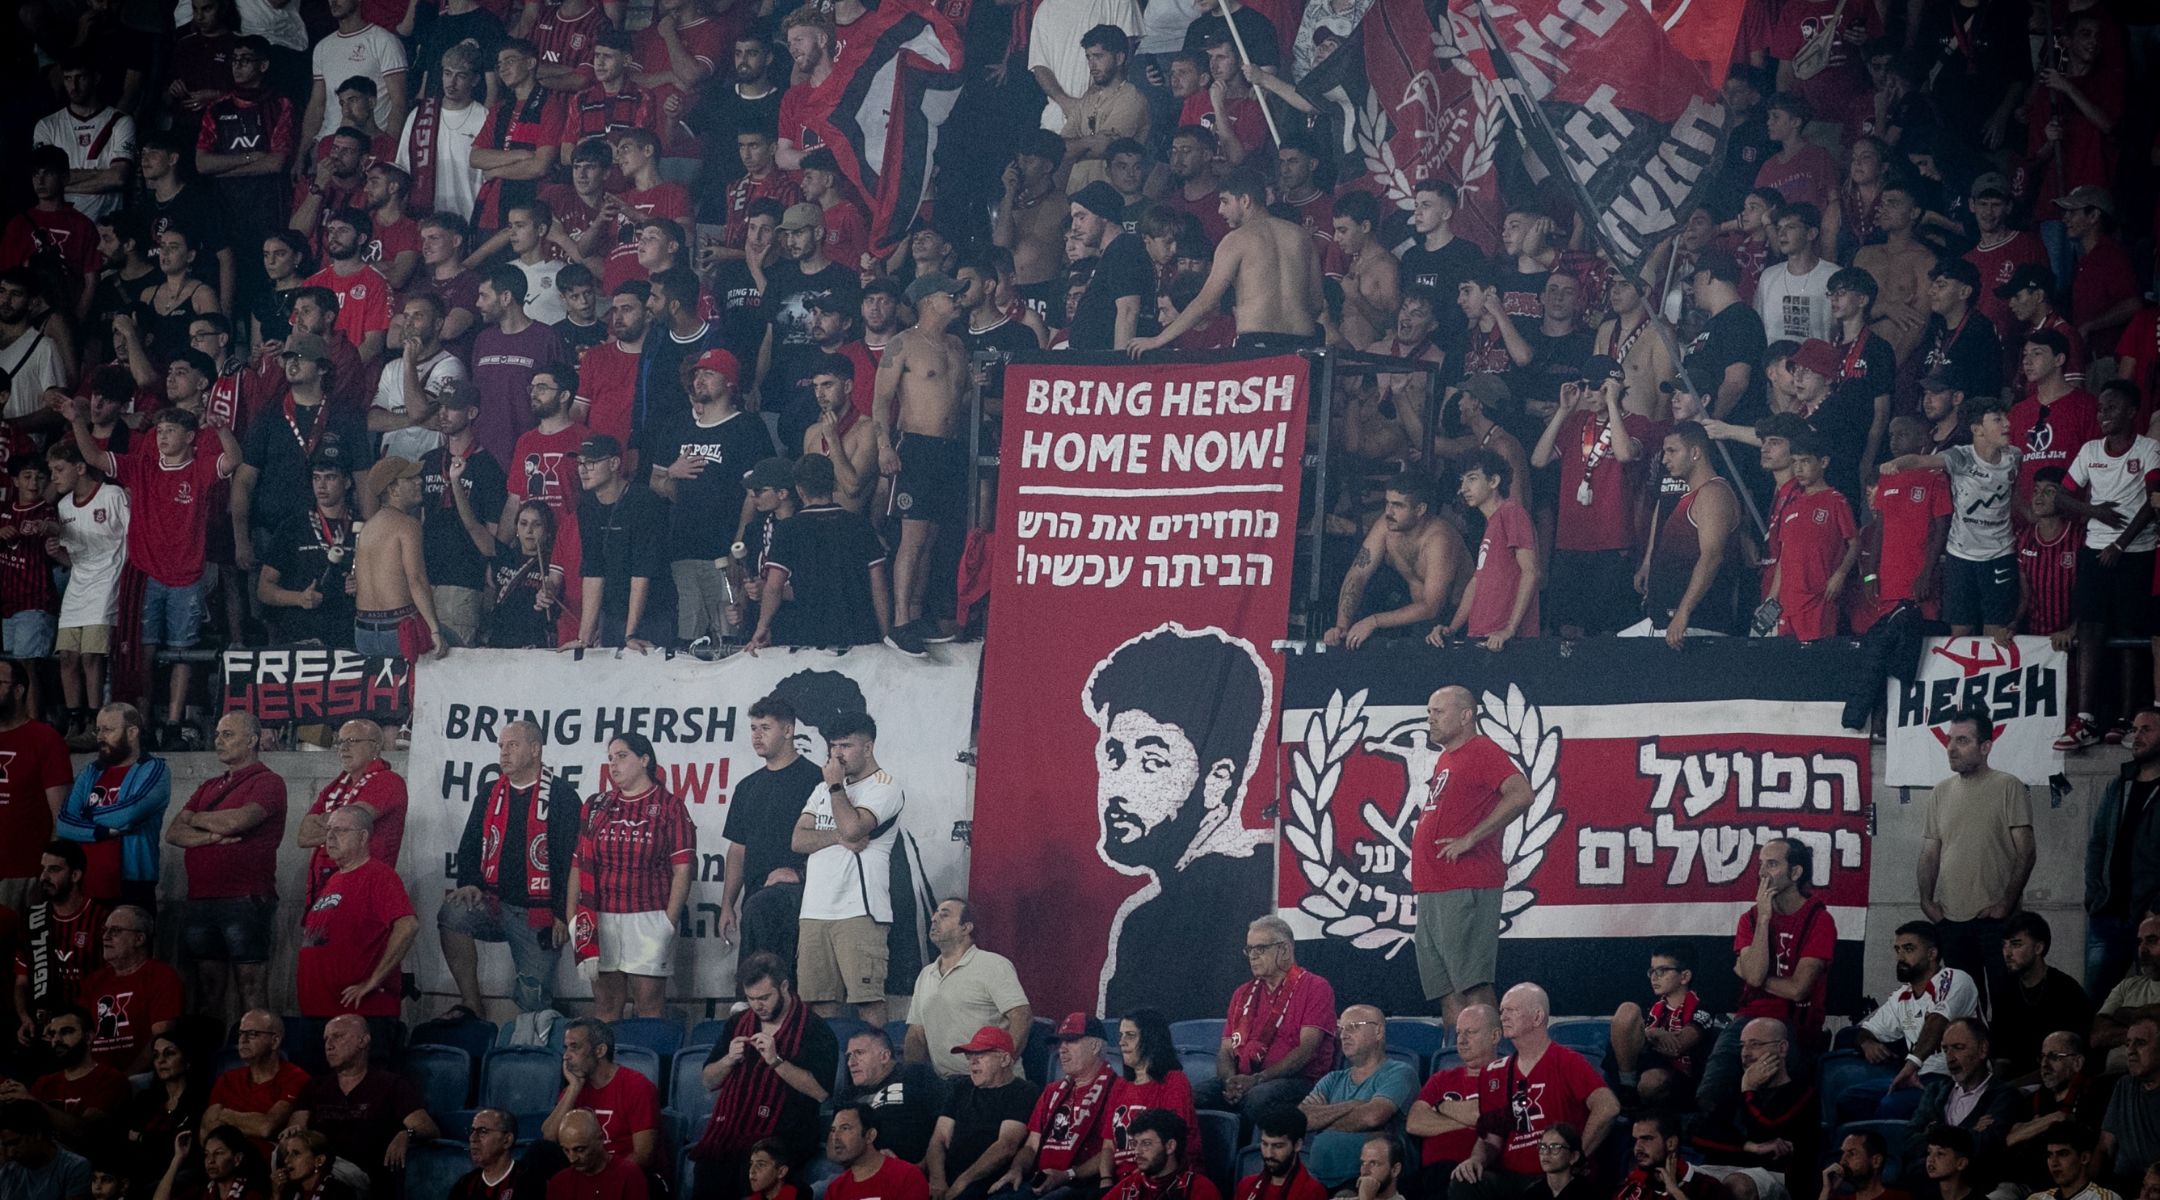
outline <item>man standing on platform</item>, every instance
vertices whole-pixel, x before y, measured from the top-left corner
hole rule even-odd
[[[406,782],[381,758],[384,736],[380,725],[363,717],[345,722],[337,731],[335,747],[344,770],[322,789],[301,822],[296,837],[297,847],[313,851],[308,870],[308,901],[312,903],[327,878],[337,869],[327,848],[327,818],[348,804],[365,808],[372,824],[367,857],[395,869],[401,847],[407,804]]]
[[[1440,751],[1427,785],[1427,798],[1413,838],[1412,885],[1418,897],[1415,950],[1427,1001],[1439,1001],[1444,1020],[1452,1027],[1466,1004],[1496,1004],[1494,990],[1500,895],[1505,879],[1498,834],[1533,802],[1527,780],[1513,760],[1492,741],[1477,732],[1477,705],[1468,688],[1451,684],[1434,692],[1428,702],[1428,742]]]

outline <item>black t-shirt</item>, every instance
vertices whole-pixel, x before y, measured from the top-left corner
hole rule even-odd
[[[603,580],[602,610],[613,615],[627,615],[632,578],[651,579],[640,627],[625,634],[659,641],[671,636],[672,624],[659,621],[660,611],[672,612],[673,586],[667,551],[666,515],[661,509],[661,500],[646,487],[630,482],[615,503],[602,503],[591,490],[581,494],[578,503],[582,577]]]
[[[1989,1021],[1993,1054],[2008,1061],[2012,1077],[2025,1075],[2039,1068],[2043,1039],[2054,1031],[2084,1029],[2090,1025],[2092,1003],[2078,983],[2058,968],[2048,967],[2040,985],[2028,991],[2018,979],[2009,979],[2006,985],[1991,989],[1993,1006]]]
[[[565,318],[553,326],[567,349],[580,359],[585,351],[607,340],[609,331],[607,322],[600,320],[581,326]]]
[[[1430,288],[1438,294],[1436,310],[1437,330],[1433,340],[1446,354],[1451,367],[1458,361],[1465,342],[1467,322],[1457,302],[1460,284],[1485,263],[1484,253],[1466,238],[1457,235],[1436,251],[1424,247],[1422,236],[1400,258],[1400,284],[1405,289],[1414,286]]]
[[[353,637],[354,601],[344,588],[352,570],[355,535],[351,519],[327,520],[311,506],[304,512],[289,512],[276,527],[265,565],[277,570],[280,588],[304,592],[311,582],[317,584],[323,601],[314,609],[280,606],[265,609],[276,638],[285,642],[318,641],[330,647],[351,647]]]
[[[766,319],[764,297],[745,263],[739,259],[722,263],[714,274],[711,291],[718,312],[723,344],[745,362],[754,362],[763,336]]]
[[[261,411],[250,423],[245,441],[243,462],[259,471],[250,509],[251,527],[269,530],[288,514],[313,510],[309,440],[318,448],[334,440],[345,449],[355,479],[363,478],[374,460],[364,416],[356,410],[325,405],[293,405],[289,421],[282,401]],[[317,421],[329,422],[319,440],[316,436]]]
[[[400,1173],[383,1166],[384,1154],[409,1115],[426,1107],[418,1091],[403,1075],[383,1067],[371,1066],[359,1084],[347,1093],[333,1072],[317,1076],[304,1086],[296,1099],[296,1109],[309,1113],[308,1128],[323,1131],[339,1158],[351,1161],[369,1172],[379,1185],[394,1185]]]
[[[771,871],[785,866],[802,873],[807,857],[791,849],[792,833],[806,801],[823,782],[820,767],[799,756],[784,769],[760,769],[739,781],[731,797],[723,835],[729,842],[744,845],[744,898],[760,889]]]
[[[1857,515],[1865,510],[1861,481],[1867,439],[1873,421],[1875,397],[1894,393],[1896,368],[1895,352],[1883,338],[1866,332],[1859,354],[1846,371],[1848,377],[1835,383],[1829,398],[1809,423],[1816,432],[1829,440],[1832,455],[1825,481],[1846,497]],[[1852,348],[1848,345],[1839,347],[1842,362]]]
[[[963,1171],[976,1162],[996,1142],[1001,1123],[1009,1121],[1025,1126],[1030,1118],[1041,1088],[1023,1079],[1017,1078],[1005,1085],[993,1088],[979,1088],[966,1078],[954,1082],[943,1115],[954,1120],[954,1132],[945,1160],[949,1171]]]
[[[428,578],[433,585],[479,589],[486,586],[490,558],[482,554],[466,529],[450,493],[447,469],[449,451],[445,445],[429,452],[421,458],[423,549]],[[507,495],[507,479],[502,467],[487,450],[475,448],[466,458],[466,470],[462,485],[474,515],[484,525],[503,511]]]
[[[855,279],[849,272],[830,264],[814,274],[805,274],[797,262],[782,260],[768,268],[764,310],[772,329],[773,349],[768,385],[792,389],[807,376],[807,363],[823,354],[813,333],[807,301],[813,294],[849,286]]]
[[[2134,859],[2139,829],[2143,822],[2152,819],[2152,809],[2160,800],[2160,781],[2146,782],[2132,778],[2124,781],[2122,811],[2113,845],[2114,850],[2109,867],[2108,895],[2111,899],[2111,912],[2128,913],[2135,898],[2135,876]]]
[[[423,3],[415,6],[409,79],[420,80],[423,95],[440,97],[442,93],[440,64],[443,52],[467,39],[477,42],[480,62],[491,68],[507,35],[501,18],[483,7],[461,14],[442,14],[435,5]]]
[[[170,201],[160,201],[151,193],[144,193],[144,212],[149,220],[152,241],[168,229],[176,227],[185,233],[196,254],[194,273],[214,284],[218,276],[214,255],[228,246],[225,216],[218,197],[207,185],[197,183],[184,186]]]
[[[776,526],[767,565],[785,570],[793,595],[782,604],[774,620],[773,637],[775,644],[821,646],[874,644],[881,639],[872,602],[869,568],[888,557],[866,517],[834,505],[806,508]]]
[[[939,1116],[944,1109],[945,1086],[931,1067],[923,1063],[897,1063],[884,1081],[860,1088],[850,1078],[836,1092],[836,1104],[864,1103],[877,1112],[879,1145],[911,1163],[923,1162]],[[966,1169],[967,1163],[948,1154],[948,1179]]]
[[[2003,353],[1999,337],[1993,322],[1975,309],[1968,308],[1966,316],[1954,330],[1937,314],[1931,314],[1922,343],[1922,373],[1942,369],[1960,381],[1966,396],[1999,396],[2003,386]]]
[[[738,412],[712,424],[700,424],[693,412],[650,427],[644,448],[644,461],[650,469],[664,470],[686,455],[706,460],[707,466],[693,478],[673,480],[674,497],[669,506],[668,554],[671,561],[699,559],[714,560],[727,554],[740,518],[744,494],[742,475],[760,460],[776,453],[768,430],[760,416]]]
[[[1522,272],[1512,257],[1503,254],[1494,260],[1497,288],[1502,300],[1504,309],[1515,322],[1519,331],[1528,332],[1526,321],[1534,322],[1544,318],[1542,294],[1551,271]]]
[[[1706,402],[1713,407],[1728,367],[1737,362],[1749,367],[1749,384],[1731,413],[1722,419],[1734,424],[1751,425],[1766,414],[1764,360],[1767,349],[1766,333],[1760,315],[1748,305],[1736,302],[1711,318],[1684,352],[1684,364],[1696,387],[1703,389]]]
[[[1547,335],[1535,321],[1517,321],[1517,331],[1532,348],[1532,363],[1510,372],[1511,396],[1518,405],[1540,402],[1557,403],[1561,385],[1581,377],[1583,364],[1595,351],[1595,330],[1579,327],[1561,335]]]
[[[686,126],[706,145],[692,191],[700,220],[717,225],[725,221],[726,188],[745,173],[735,146],[738,133],[748,130],[776,131],[784,87],[774,87],[759,99],[741,97],[734,82],[715,80],[699,90],[699,99],[683,119]]]
[[[1147,255],[1141,238],[1126,233],[1113,240],[1098,259],[1096,269],[1080,301],[1068,340],[1073,350],[1113,350],[1116,324],[1116,300],[1126,296],[1139,297],[1139,317],[1135,336],[1148,336],[1154,327],[1156,311],[1156,270]]]
[[[498,648],[551,648],[555,645],[556,621],[552,612],[544,613],[533,607],[546,573],[515,545],[505,545],[498,552],[489,568],[489,582],[493,603],[488,614],[484,637],[486,646]],[[578,587],[579,580],[567,580],[565,587]]]
[[[813,1154],[822,1126],[818,1113],[820,1102],[792,1087],[781,1086],[781,1109],[773,1134],[788,1146],[793,1165],[799,1166]],[[806,1013],[798,1050],[785,1058],[821,1083],[835,1077],[839,1060],[838,1043],[829,1025],[813,1013]],[[737,1028],[747,1030],[751,1016],[747,1010],[730,1019],[730,1025],[709,1051],[706,1066],[726,1057]]]

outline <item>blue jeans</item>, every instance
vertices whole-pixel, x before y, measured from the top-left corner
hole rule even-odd
[[[143,642],[148,645],[162,645],[177,649],[192,648],[199,639],[204,616],[202,597],[204,586],[201,579],[183,587],[171,587],[152,579],[146,581],[143,605]]]
[[[51,657],[56,638],[56,613],[37,609],[21,611],[0,623],[0,640],[4,640],[5,651],[11,657],[27,660]]]
[[[1905,1064],[1899,1058],[1886,1065],[1873,1064],[1857,1051],[1837,1051],[1825,1057],[1821,1065],[1820,1086],[1825,1128],[1833,1128],[1852,1121],[1906,1119],[1916,1111],[1925,1089],[1913,1087],[1891,1092],[1888,1087]]]
[[[2130,965],[2135,949],[2137,918],[2106,913],[2090,913],[2089,917],[2085,953],[2085,978],[2088,995],[2103,997],[2124,977]]]
[[[552,944],[552,928],[548,929],[549,945],[541,944],[542,930],[529,925],[526,908],[503,905],[497,896],[485,893],[481,905],[471,907],[445,902],[438,912],[438,930],[465,934],[477,941],[507,943],[515,972],[512,997],[520,1012],[537,1012],[553,1007],[555,980],[559,949]]]

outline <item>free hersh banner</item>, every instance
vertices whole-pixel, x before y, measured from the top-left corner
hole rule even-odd
[[[816,764],[827,756],[820,725],[842,711],[866,710],[878,723],[878,762],[906,791],[900,826],[927,878],[916,879],[917,900],[965,893],[971,783],[966,754],[979,650],[951,644],[926,661],[911,660],[882,647],[859,647],[837,656],[827,651],[770,651],[713,662],[603,651],[574,656],[547,651],[465,650],[420,671],[408,773],[411,801],[403,859],[421,926],[420,944],[410,957],[425,992],[452,991],[436,940],[434,918],[453,877],[456,850],[469,814],[498,775],[498,736],[509,721],[527,717],[542,726],[545,765],[587,799],[599,789],[607,741],[628,730],[653,740],[665,787],[686,801],[699,842],[691,892],[678,932],[674,996],[707,999],[733,995],[734,948],[723,944],[718,926],[727,845],[722,835],[734,786],[764,765],[750,750],[748,707],[769,694],[781,694],[797,708],[797,749]],[[482,983],[491,995],[507,994],[509,959],[498,946],[482,950]],[[565,957],[557,978],[561,995],[589,994]]]
[[[1239,953],[1245,923],[1267,908],[1277,787],[1275,745],[1298,497],[1308,398],[1308,364],[1294,355],[1140,364],[1015,361],[1006,373],[1000,486],[979,738],[982,777],[998,782],[979,808],[971,893],[1001,901],[977,907],[981,941],[1014,958],[1038,1012],[1123,1011],[1149,1004],[1182,1016],[1216,1009],[1245,969]],[[1166,947],[1188,956],[1177,971],[1163,968]]]
[[[387,724],[401,724],[413,709],[413,672],[410,664],[397,657],[376,657],[314,645],[225,650],[219,662],[224,711],[247,711],[266,725],[328,723],[364,718]]]
[[[1992,720],[1990,765],[2038,787],[2063,771],[2063,753],[2052,744],[2064,728],[2071,696],[2067,652],[2055,649],[2046,637],[2020,636],[2005,646],[1983,637],[1933,638],[1926,640],[1918,668],[1910,680],[1891,679],[1888,684],[1885,779],[1886,786],[1931,788],[1950,773],[1944,750],[1949,720],[1961,710],[1978,707]]]

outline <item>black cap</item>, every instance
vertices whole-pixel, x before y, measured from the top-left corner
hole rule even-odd
[[[1608,355],[1593,355],[1583,361],[1582,368],[1583,377],[1598,385],[1608,380],[1625,383],[1624,370],[1618,361]]]
[[[581,444],[578,452],[579,458],[589,460],[620,456],[623,451],[622,443],[613,435],[601,433],[588,436]]]
[[[860,294],[854,287],[844,285],[814,292],[805,297],[803,302],[806,310],[818,310],[836,313],[850,317],[858,316],[860,309]]]
[[[1998,298],[2007,299],[2027,289],[2036,288],[2051,295],[2055,289],[2055,278],[2050,268],[2043,264],[2029,263],[2018,266],[2006,282],[1993,290]]]
[[[743,477],[744,487],[752,491],[791,488],[793,483],[793,464],[788,458],[774,456],[759,460]]]
[[[1930,275],[1965,284],[1976,293],[1980,290],[1981,279],[1978,269],[1973,263],[1961,257],[1942,256],[1937,262]]]
[[[326,471],[330,470],[348,472],[352,469],[352,457],[340,441],[326,438],[310,457],[309,463],[311,471]]]
[[[1095,215],[1111,221],[1121,220],[1126,202],[1112,185],[1102,180],[1097,180],[1072,193],[1068,198],[1071,203],[1079,205]]]

